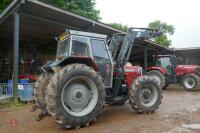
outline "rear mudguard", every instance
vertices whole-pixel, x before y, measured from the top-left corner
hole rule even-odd
[[[153,70],[157,70],[161,72],[162,74],[167,75],[168,75],[168,71],[164,68],[159,66],[151,66],[153,67],[148,67],[147,70],[147,72]]]
[[[50,62],[49,62],[40,68],[44,71],[54,71],[55,73],[55,68],[58,68],[63,67],[70,64],[80,63],[81,64],[85,64],[91,67],[96,71],[98,71],[99,70],[97,64],[93,61],[94,60],[88,57],[66,57],[68,58],[64,58],[63,60],[58,60]]]

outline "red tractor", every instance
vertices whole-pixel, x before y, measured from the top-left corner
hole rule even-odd
[[[112,37],[111,41],[107,41],[107,36],[99,34],[78,31],[68,30],[58,38],[58,43],[56,59],[54,62],[50,62],[42,67],[43,73],[35,84],[34,93],[36,100],[36,104],[33,108],[33,111],[39,108],[42,110],[38,117],[38,120],[42,118],[45,114],[50,114],[54,119],[58,123],[63,127],[68,128],[78,128],[86,126],[95,121],[97,117],[102,114],[103,107],[106,103],[110,105],[121,105],[129,99],[129,102],[132,108],[138,113],[152,113],[157,109],[161,103],[161,89],[156,79],[149,76],[142,76],[142,71],[141,67],[127,65],[130,55],[132,51],[132,47],[136,39],[151,38],[155,36],[156,32],[150,31],[136,31],[133,29],[129,29],[127,34],[116,34]]]
[[[200,66],[192,65],[178,65],[178,61],[179,63],[182,58],[176,58],[176,56],[172,54],[173,55],[159,55],[155,56],[156,65],[147,68],[147,75],[155,77],[158,80],[161,87],[161,88],[165,89],[168,85],[172,83],[174,84],[178,83],[182,85],[185,90],[189,91],[193,91],[200,90]]]

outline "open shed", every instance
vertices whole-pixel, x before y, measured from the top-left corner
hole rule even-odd
[[[1,59],[5,58],[11,58],[13,63],[12,72],[11,71],[13,81],[14,95],[17,99],[18,78],[20,67],[21,58],[27,56],[35,59],[40,58],[47,60],[51,60],[55,58],[56,42],[54,38],[64,32],[66,28],[71,29],[92,32],[103,34],[110,36],[114,33],[118,33],[123,31],[113,28],[106,24],[88,19],[88,18],[83,17],[58,8],[48,4],[41,2],[37,0],[14,0],[0,15],[0,55]],[[139,64],[143,64],[144,68],[148,67],[147,66],[147,61],[151,60],[153,53],[166,53],[170,52],[170,49],[165,48],[149,40],[144,40],[146,41],[139,42],[133,48],[133,52],[131,58],[134,61]]]

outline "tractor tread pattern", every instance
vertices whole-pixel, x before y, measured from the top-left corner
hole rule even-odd
[[[37,106],[41,109],[45,109],[46,105],[45,100],[46,90],[46,86],[48,85],[50,78],[50,74],[48,73],[43,73],[38,79],[35,84],[34,87],[33,92],[34,96],[34,100],[35,100]]]
[[[162,88],[161,90],[158,84],[158,82],[155,78],[148,76],[142,76],[140,77],[139,77],[135,80],[133,82],[130,89],[129,90],[129,103],[133,109],[134,109],[136,113],[141,114],[152,113],[159,108],[160,103],[161,105],[162,95]],[[153,106],[150,107],[146,107],[140,103],[139,95],[139,91],[142,87],[145,84],[152,84],[157,88],[158,94],[158,98],[156,102]]]

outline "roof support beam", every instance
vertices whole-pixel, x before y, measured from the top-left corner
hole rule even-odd
[[[13,50],[13,91],[14,103],[18,103],[18,93],[17,95],[18,89],[18,65],[19,61],[18,63],[19,59],[19,26],[20,16],[17,10],[14,14],[14,31],[13,46],[14,47]]]
[[[147,54],[148,50],[145,46],[144,51],[144,67],[145,73],[147,69],[147,64],[148,66],[147,61],[148,59],[147,58],[148,52]]]

